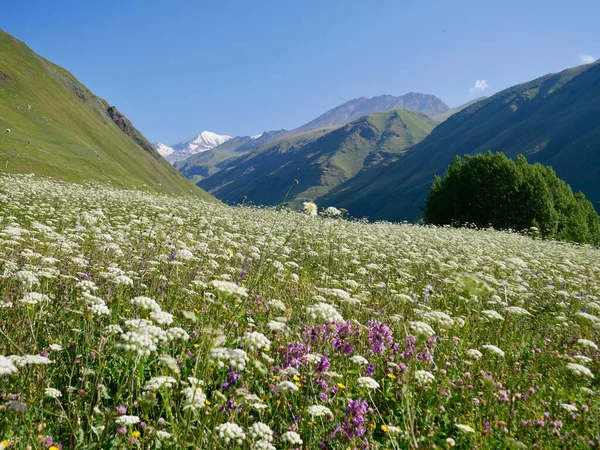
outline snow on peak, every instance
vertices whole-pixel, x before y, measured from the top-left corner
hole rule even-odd
[[[226,135],[221,135],[208,131],[203,131],[196,137],[190,140],[180,142],[170,147],[163,146],[173,151],[162,154],[168,162],[173,163],[186,159],[195,154],[207,151],[227,141],[233,137]],[[161,151],[155,146],[160,153]]]
[[[251,136],[249,137],[254,140],[259,138],[264,135],[264,132],[259,134]]]
[[[221,135],[208,131],[204,131],[196,137],[190,140],[181,142],[173,146],[175,151],[185,153],[190,155],[209,150],[223,143],[232,138],[231,136],[225,135]]]
[[[164,144],[160,142],[154,142],[152,145],[158,152],[161,156],[165,157],[175,152],[175,150],[171,147]]]
[[[207,131],[204,131],[194,139],[188,142],[188,148],[191,153],[197,153],[209,150],[223,143],[232,138],[231,136],[225,135],[219,135],[215,133]]]

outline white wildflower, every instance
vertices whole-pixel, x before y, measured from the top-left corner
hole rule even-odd
[[[503,357],[505,356],[505,352],[496,346],[490,344],[486,344],[481,347],[482,349],[487,350],[501,357]]]
[[[344,320],[342,316],[338,313],[334,306],[326,303],[320,303],[307,307],[307,313],[310,319],[317,322],[324,323],[343,322]]]
[[[350,358],[351,363],[352,362],[361,365],[368,365],[369,363],[367,359],[360,355],[355,355]]]
[[[479,350],[475,349],[470,349],[466,351],[466,355],[473,359],[477,360],[481,358],[483,355]]]
[[[203,390],[197,385],[193,386],[184,388],[181,392],[184,398],[183,407],[184,411],[186,409],[197,410],[205,407],[205,403],[207,398]]]
[[[256,422],[251,425],[248,429],[249,434],[252,439],[256,441],[259,440],[270,442],[274,441],[273,440],[273,432],[269,426],[262,422]]]
[[[425,386],[430,384],[434,382],[435,378],[433,374],[427,371],[423,370],[417,370],[415,373],[415,379],[418,384],[422,386]]]
[[[532,317],[532,314],[524,308],[516,306],[510,306],[512,307],[508,307],[504,310],[506,314],[515,316],[524,317]]]
[[[8,375],[12,373],[16,373],[18,369],[17,368],[11,359],[8,358],[4,356],[0,355],[0,375]]]
[[[293,431],[287,431],[281,435],[281,440],[292,445],[301,445],[303,444],[303,440],[301,438],[299,434]]]
[[[488,319],[491,320],[496,320],[503,321],[504,317],[496,311],[492,310],[484,310],[480,312],[483,315]]]
[[[598,345],[593,342],[593,341],[586,339],[581,338],[577,340],[577,343],[583,347],[590,348],[594,350],[598,350]]]
[[[421,335],[426,337],[430,337],[436,334],[432,327],[428,324],[424,322],[418,321],[412,321],[408,323],[411,331],[418,335]]]
[[[307,410],[308,414],[314,417],[321,417],[325,416],[332,417],[333,415],[332,411],[328,408],[322,405],[311,405]]]
[[[248,295],[247,289],[232,282],[219,280],[214,280],[210,283],[215,289],[225,295],[237,296],[242,297],[247,297]]]
[[[456,426],[461,432],[466,433],[475,433],[475,431],[471,426],[463,424],[455,424]]]
[[[157,391],[163,387],[171,388],[176,382],[175,378],[168,376],[159,376],[150,379],[146,382],[144,386],[144,390],[147,391],[153,392]]]
[[[123,415],[116,418],[115,423],[118,425],[132,425],[136,424],[140,422],[140,420],[139,416],[133,415]]]
[[[217,435],[218,433],[219,438],[223,440],[228,444],[232,441],[239,445],[241,445],[246,436],[243,430],[240,426],[236,424],[231,422],[227,422],[216,427]]]
[[[316,204],[312,202],[304,202],[303,204],[303,208],[306,213],[311,216],[317,216],[318,210],[318,208]]]
[[[233,349],[225,347],[216,347],[210,350],[209,358],[212,362],[216,362],[219,368],[230,366],[235,369],[242,371],[244,370],[249,360],[246,351],[239,349]]]
[[[243,335],[242,339],[243,345],[253,351],[261,349],[269,349],[271,345],[271,341],[263,334],[258,332],[248,332]]]
[[[380,385],[377,381],[370,377],[364,376],[366,377],[359,377],[357,381],[358,385],[363,388],[376,390],[375,389],[380,389]]]
[[[274,392],[278,393],[283,392],[294,392],[299,390],[299,388],[293,383],[289,381],[283,381],[279,383],[274,387]]]
[[[130,301],[132,305],[136,305],[145,310],[148,310],[156,312],[160,312],[161,308],[159,304],[154,300],[148,297],[143,296],[133,297]]]
[[[578,408],[574,405],[569,404],[565,403],[560,403],[560,407],[565,410],[569,412],[574,413],[578,411]]]
[[[56,399],[57,399],[63,396],[62,395],[61,391],[54,388],[49,387],[47,388],[46,388],[44,392],[46,396]]]
[[[578,376],[585,377],[592,379],[594,378],[594,376],[591,370],[585,366],[579,364],[573,363],[568,363],[566,366],[567,370]]]
[[[24,295],[20,302],[23,303],[31,305],[36,305],[40,303],[48,303],[50,299],[47,295],[35,292],[29,292]]]
[[[160,325],[168,325],[172,324],[174,320],[173,315],[167,312],[163,311],[154,311],[150,312],[149,317],[155,322]]]

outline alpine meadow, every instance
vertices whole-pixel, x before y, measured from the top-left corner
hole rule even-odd
[[[545,2],[408,2],[382,1],[226,2],[120,2],[34,1],[3,4],[0,31],[0,450],[495,450],[598,449],[600,445],[600,68],[597,23],[600,5],[592,0],[550,6]]]

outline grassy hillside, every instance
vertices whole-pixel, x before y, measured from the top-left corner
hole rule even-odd
[[[104,100],[97,97],[65,70],[40,57],[24,44],[0,30],[0,170],[16,173],[34,173],[72,182],[98,181],[128,188],[138,188],[157,192],[195,194],[209,199],[208,195],[189,182],[159,156],[150,144],[126,118]]]
[[[331,204],[347,208],[353,215],[388,220],[416,220],[420,215],[420,208],[435,174],[442,175],[454,156],[491,151],[502,151],[512,158],[522,153],[532,162],[540,162],[553,167],[559,177],[571,185],[574,191],[582,191],[599,209],[600,195],[600,120],[600,63],[595,63],[547,75],[527,83],[515,86],[470,106],[442,123],[422,142],[412,148],[399,158],[390,158],[377,167],[367,168],[343,185],[317,200],[325,205]]]
[[[317,198],[352,177],[364,168],[376,163],[389,153],[397,154],[420,141],[434,128],[437,122],[422,113],[404,110],[392,110],[369,115],[342,127],[317,130],[292,136],[263,147],[257,151],[237,159],[225,169],[202,181],[198,185],[220,199],[229,202],[240,202],[245,195],[250,202],[265,205],[275,205],[284,201],[287,192],[292,187],[288,199],[292,204]],[[299,185],[292,185],[294,179],[299,181]]]
[[[287,130],[278,130],[263,133],[260,137],[254,139],[248,136],[239,137],[235,137],[208,151],[196,154],[182,161],[175,162],[174,165],[180,172],[193,182],[197,183],[206,178],[216,173],[229,165],[234,160],[280,138],[289,133]]]
[[[482,96],[465,103],[456,107],[451,108],[440,114],[433,116],[433,118],[439,122],[443,122],[453,115],[474,104],[486,98],[485,96]]]

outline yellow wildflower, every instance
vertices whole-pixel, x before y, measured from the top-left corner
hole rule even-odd
[[[139,438],[141,434],[138,430],[132,432],[132,437],[135,438]]]

